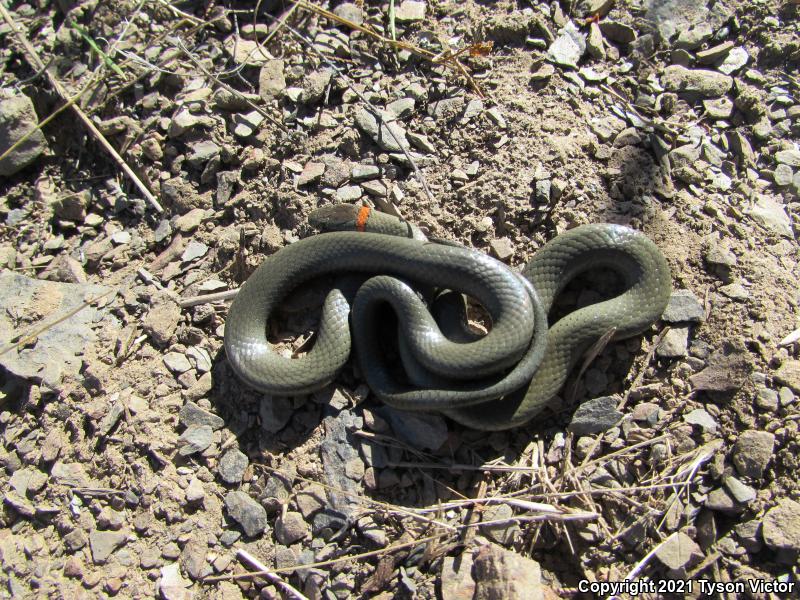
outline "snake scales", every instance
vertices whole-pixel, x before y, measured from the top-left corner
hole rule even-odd
[[[320,208],[311,215],[311,222],[327,232],[284,247],[266,260],[245,283],[231,305],[225,327],[225,347],[230,364],[241,379],[254,388],[273,395],[295,395],[314,391],[333,381],[350,356],[353,344],[361,373],[376,396],[388,404],[410,410],[439,410],[462,424],[485,430],[502,430],[525,423],[542,410],[563,385],[569,373],[586,350],[612,329],[616,340],[640,334],[661,316],[672,289],[669,268],[659,249],[645,235],[620,225],[598,224],[580,226],[556,237],[537,251],[520,276],[498,261],[466,247],[430,241],[416,228],[392,216],[350,206]],[[322,275],[359,275],[336,282],[324,301],[314,348],[301,358],[289,359],[276,354],[266,337],[268,320],[288,293],[305,282]],[[624,290],[619,296],[575,310],[548,327],[547,314],[560,290],[578,274],[594,268],[608,268],[623,278]],[[481,338],[468,332],[451,308],[465,294],[477,299],[491,317],[491,330]],[[397,315],[398,360],[386,357],[384,328],[387,303]],[[431,309],[420,297],[420,290],[447,290]]]

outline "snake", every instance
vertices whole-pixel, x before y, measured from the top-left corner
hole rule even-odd
[[[363,206],[331,205],[312,210],[308,221],[323,232],[287,245],[268,257],[241,286],[230,307],[223,332],[227,359],[235,374],[250,387],[272,396],[293,396],[311,393],[332,384],[354,353],[355,365],[376,398],[400,410],[438,411],[466,427],[496,432],[525,424],[552,403],[582,356],[601,339],[624,339],[641,334],[658,321],[666,307],[672,288],[670,269],[658,246],[643,233],[626,226],[607,223],[583,224],[558,235],[538,249],[520,272],[480,251],[447,240],[429,239],[418,227],[398,217]],[[300,357],[285,357],[267,339],[268,324],[291,292],[320,277],[330,279],[312,348]],[[622,291],[615,296],[574,310],[549,325],[548,315],[562,289],[582,273],[603,268],[619,275]],[[487,333],[477,334],[466,325],[465,297],[470,297],[483,307],[491,326]]]

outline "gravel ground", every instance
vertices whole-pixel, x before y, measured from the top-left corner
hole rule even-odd
[[[504,598],[607,597],[616,591],[590,584],[652,581],[642,597],[794,597],[800,568],[799,406],[800,110],[798,3],[793,0],[593,0],[554,2],[399,1],[383,4],[96,2],[11,1],[0,12],[0,491],[0,597],[241,598]],[[642,336],[604,347],[543,414],[525,427],[492,434],[463,428],[438,415],[407,413],[380,405],[351,366],[326,390],[292,398],[266,397],[241,385],[227,364],[222,343],[227,302],[198,296],[234,291],[268,255],[315,232],[305,219],[316,206],[357,203],[405,217],[434,236],[464,243],[520,268],[545,241],[582,223],[614,222],[642,230],[661,247],[672,269],[674,292],[662,319]],[[270,334],[289,353],[303,352],[316,325],[319,289],[299,294]],[[589,304],[614,289],[605,272],[588,275],[562,293],[558,310]]]

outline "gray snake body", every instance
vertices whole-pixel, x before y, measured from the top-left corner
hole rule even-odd
[[[311,219],[329,229],[345,229],[306,238],[271,255],[248,279],[232,303],[225,327],[225,349],[234,371],[250,386],[273,395],[293,395],[314,391],[332,382],[349,357],[353,339],[361,372],[378,398],[398,408],[441,411],[460,423],[479,429],[498,430],[520,425],[536,415],[561,388],[570,370],[590,345],[614,328],[616,340],[641,333],[661,316],[672,288],[669,269],[658,248],[644,235],[626,227],[606,224],[580,226],[559,236],[538,251],[520,276],[498,261],[468,248],[428,241],[415,229],[399,219],[346,206],[316,210]],[[323,306],[317,338],[310,353],[292,360],[278,355],[265,338],[269,317],[292,289],[321,274],[362,274],[356,293],[334,286]],[[463,341],[445,327],[444,333],[414,289],[421,284],[473,296],[491,316],[492,329],[482,338]],[[621,295],[572,312],[548,328],[545,317],[559,291],[580,272],[604,266],[622,275],[626,289]],[[383,354],[377,333],[382,307],[389,303],[396,314],[407,377],[398,378]]]

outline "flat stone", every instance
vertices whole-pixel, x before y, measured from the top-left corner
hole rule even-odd
[[[721,96],[729,92],[733,84],[733,80],[730,76],[713,71],[697,69],[691,69],[678,65],[672,65],[665,68],[661,79],[664,86],[667,90],[680,93],[696,94],[705,97],[714,97]]]
[[[746,166],[754,166],[756,163],[756,157],[751,145],[745,136],[739,131],[727,132],[727,138],[731,149],[740,159]]]
[[[514,514],[513,508],[507,504],[494,504],[485,508],[483,514],[483,521],[487,522],[496,521],[505,521],[495,524],[481,525],[480,529],[483,534],[490,539],[495,542],[502,545],[510,545],[514,540],[520,530],[519,524],[510,520]]]
[[[406,132],[400,125],[395,122],[390,122],[385,118],[382,119],[379,126],[378,120],[371,112],[365,109],[359,109],[356,113],[355,118],[355,122],[358,128],[376,143],[381,148],[390,152],[401,152],[403,148],[409,148],[409,143],[406,137]]]
[[[166,367],[172,372],[176,374],[181,374],[190,370],[192,366],[187,357],[183,353],[173,352],[168,352],[163,357],[163,361]]]
[[[443,98],[431,103],[428,108],[428,114],[437,120],[444,121],[450,121],[463,114],[465,100],[463,96],[452,96],[454,97]]]
[[[685,415],[683,417],[686,422],[690,424],[699,426],[705,431],[712,432],[710,433],[716,432],[718,425],[715,419],[704,409],[699,408],[693,410]]]
[[[731,299],[744,301],[750,297],[750,292],[744,285],[738,282],[733,282],[733,283],[722,286],[718,289],[722,294]]]
[[[677,358],[686,356],[688,353],[688,346],[689,326],[673,326],[663,337],[656,350],[658,356],[664,358]]]
[[[167,133],[170,138],[177,138],[198,127],[203,126],[208,126],[212,124],[211,118],[204,116],[199,116],[192,113],[187,109],[184,108],[178,111],[169,123]]]
[[[41,154],[47,150],[47,143],[41,129],[37,129],[38,119],[32,102],[27,96],[19,95],[0,100],[0,156],[25,136],[30,134],[26,141],[0,162],[0,176],[9,176],[14,174],[33,163]]]
[[[184,233],[189,233],[197,229],[200,225],[205,217],[205,209],[201,208],[194,208],[187,213],[176,218],[175,223],[176,229]]]
[[[732,100],[726,97],[704,100],[703,105],[707,115],[712,118],[718,120],[729,119],[733,113],[734,108],[734,104]]]
[[[616,425],[623,416],[616,408],[619,399],[610,396],[606,396],[585,401],[577,408],[568,427],[569,430],[579,436],[589,435],[605,431]]]
[[[778,164],[774,170],[773,177],[775,184],[779,187],[786,187],[792,184],[794,173],[789,165],[783,164]]]
[[[735,44],[729,40],[695,53],[695,56],[699,64],[704,65],[711,65],[727,55]]]
[[[535,82],[547,80],[553,76],[555,72],[555,68],[552,64],[548,63],[542,63],[536,71],[531,74],[531,81]]]
[[[605,38],[621,44],[628,44],[634,41],[637,37],[636,31],[631,27],[621,22],[610,20],[602,20],[599,24],[600,29]]]
[[[423,152],[430,154],[436,154],[436,148],[428,137],[414,132],[407,132],[407,138],[414,147]]]
[[[514,246],[510,239],[506,237],[501,238],[490,240],[490,251],[492,255],[499,260],[506,262],[510,260],[514,253]]]
[[[781,150],[775,153],[775,159],[778,164],[783,164],[795,168],[800,167],[800,150],[794,149],[789,149],[785,150]]]
[[[473,600],[476,584],[472,577],[473,561],[472,554],[466,551],[455,557],[448,556],[444,558],[440,578],[440,584],[441,596],[443,600]]]
[[[651,402],[642,402],[635,406],[632,411],[631,416],[634,421],[645,422],[651,425],[655,425],[659,421],[662,412],[660,407],[656,404]]]
[[[225,504],[228,515],[235,521],[241,525],[244,532],[248,537],[253,537],[262,533],[266,530],[268,524],[266,511],[262,505],[257,502],[246,493],[239,491],[230,491],[225,498]]]
[[[200,168],[210,160],[219,156],[221,149],[216,143],[211,140],[203,140],[190,145],[185,161],[195,168]]]
[[[730,392],[740,388],[749,375],[752,369],[747,353],[736,347],[726,345],[720,350],[714,352],[707,360],[708,366],[688,379],[690,383],[696,390],[719,392]]]
[[[462,121],[468,121],[478,116],[483,113],[484,109],[484,103],[480,98],[476,98],[471,100],[467,103],[462,115]]]
[[[360,199],[363,194],[362,186],[356,185],[348,185],[340,188],[336,191],[335,198],[341,203],[352,203]]]
[[[193,425],[185,430],[178,440],[180,445],[179,452],[180,456],[187,456],[204,451],[210,446],[213,440],[213,431],[211,427],[207,425]]]
[[[310,161],[304,167],[302,172],[297,177],[297,185],[302,186],[319,181],[325,171],[325,163]]]
[[[495,544],[487,544],[478,548],[473,556],[474,564],[473,569],[476,585],[473,600],[508,600],[539,599],[544,597],[541,580],[541,569],[539,563],[512,551],[507,550]]]
[[[395,19],[399,22],[411,22],[420,21],[425,18],[426,7],[426,3],[422,1],[404,0],[395,9]]]
[[[712,37],[714,32],[710,24],[706,22],[701,22],[690,28],[680,31],[676,41],[673,46],[676,49],[689,50],[693,50],[701,46]]]
[[[718,71],[728,75],[732,75],[747,65],[750,59],[750,56],[746,49],[741,47],[736,47],[730,50],[730,51],[722,62],[717,68]]]
[[[776,412],[779,406],[779,395],[777,391],[762,387],[761,387],[756,389],[755,405],[761,409],[770,412]]]
[[[607,142],[613,139],[620,132],[624,129],[626,125],[625,121],[613,115],[608,116],[600,119],[593,118],[589,123],[589,127],[601,142]]]
[[[679,531],[674,533],[661,544],[656,551],[655,556],[658,560],[668,568],[674,570],[693,565],[703,558],[703,554],[697,543],[684,533]]]
[[[604,39],[599,24],[593,21],[590,24],[589,33],[586,40],[588,53],[592,57],[599,60],[605,60],[606,54],[604,43]]]
[[[732,495],[725,488],[718,488],[709,492],[704,505],[710,510],[730,515],[739,514],[744,510],[744,506],[736,502]]]
[[[406,97],[395,100],[386,105],[386,112],[392,115],[396,118],[404,118],[409,116],[414,112],[415,106],[415,100],[410,97]]]
[[[185,427],[205,425],[209,426],[214,430],[220,429],[225,423],[222,418],[200,407],[193,402],[187,402],[181,409],[179,413],[179,422]]]
[[[705,320],[705,312],[702,304],[693,292],[689,290],[674,290],[670,296],[667,306],[661,318],[668,323],[697,322],[701,322]]]
[[[649,0],[645,3],[646,11],[644,15],[645,20],[655,25],[658,35],[663,42],[667,44],[681,32],[692,29],[702,23],[707,23],[712,31],[716,31],[732,14],[723,7],[718,10],[711,11],[707,8],[706,3],[695,0]]]
[[[205,499],[205,490],[202,482],[197,477],[193,477],[190,481],[185,491],[186,501],[190,504],[199,504]]]
[[[217,467],[217,471],[223,481],[229,484],[237,484],[241,483],[245,472],[249,464],[249,460],[246,454],[235,448],[232,448],[225,452],[219,460]]]
[[[576,67],[578,62],[586,52],[586,41],[585,37],[570,20],[560,32],[558,36],[550,46],[547,53],[547,58],[552,62],[561,66],[572,67]]]
[[[207,245],[201,242],[192,239],[188,244],[181,256],[181,262],[189,262],[205,256],[209,249]]]
[[[585,18],[597,16],[602,17],[606,15],[611,9],[614,6],[615,0],[581,0],[578,5],[578,13],[580,16]]]
[[[259,95],[263,100],[268,101],[272,100],[281,96],[286,88],[286,82],[284,74],[285,64],[282,59],[272,59],[266,61],[261,68],[259,72]]]
[[[757,496],[756,491],[751,487],[745,484],[735,477],[729,475],[723,482],[726,488],[731,495],[738,503],[746,505],[752,502]]]
[[[755,479],[761,479],[768,464],[772,458],[775,441],[775,435],[765,431],[749,430],[740,434],[733,449],[732,461],[737,470],[741,475]]]
[[[263,45],[259,44],[256,40],[250,40],[239,37],[235,35],[230,35],[224,40],[223,45],[226,51],[237,65],[260,67],[273,58]]]
[[[358,164],[353,166],[351,173],[351,178],[355,181],[362,181],[376,178],[380,176],[380,168],[376,165],[366,165]]]
[[[768,196],[761,194],[755,205],[748,214],[753,220],[766,229],[778,235],[789,238],[793,237],[791,222],[784,207]]]
[[[355,24],[360,25],[364,23],[364,15],[361,7],[354,3],[346,2],[337,5],[333,10],[334,14]]]
[[[98,531],[94,530],[89,535],[89,541],[93,562],[96,564],[105,564],[113,552],[125,544],[128,538],[128,533],[123,531]]]
[[[160,572],[161,576],[157,585],[160,596],[163,600],[191,600],[193,595],[188,589],[191,585],[191,581],[185,579],[181,576],[179,563],[175,562],[161,568]]]
[[[314,71],[306,76],[303,81],[303,90],[300,99],[305,105],[313,105],[318,103],[322,100],[325,93],[331,83],[334,72],[329,68],[322,68]]]
[[[789,359],[784,361],[774,374],[776,381],[786,386],[795,392],[800,394],[800,360]]]
[[[447,423],[439,415],[407,411],[386,407],[380,414],[390,423],[395,434],[402,440],[416,448],[431,450],[438,450],[448,439]]]
[[[58,390],[65,376],[81,379],[80,375],[86,350],[94,344],[96,337],[94,326],[103,319],[105,309],[87,306],[79,310],[63,321],[47,328],[38,334],[35,343],[5,352],[0,358],[0,365],[19,378],[42,383],[54,390]],[[0,339],[8,341],[29,330],[51,321],[54,315],[64,315],[82,306],[86,298],[97,298],[110,292],[110,288],[98,285],[53,282],[30,278],[10,271],[2,271],[0,275]]]
[[[766,545],[775,550],[781,550],[800,551],[800,503],[784,497],[778,501],[777,505],[770,509],[765,515],[762,522],[762,534]]]
[[[276,540],[281,544],[290,545],[303,539],[309,534],[309,526],[305,521],[302,514],[290,511],[279,516],[275,524],[275,532]]]
[[[261,419],[261,425],[263,429],[269,433],[276,433],[284,428],[291,418],[293,411],[291,403],[288,398],[277,396],[266,396],[261,399],[259,414]]]

